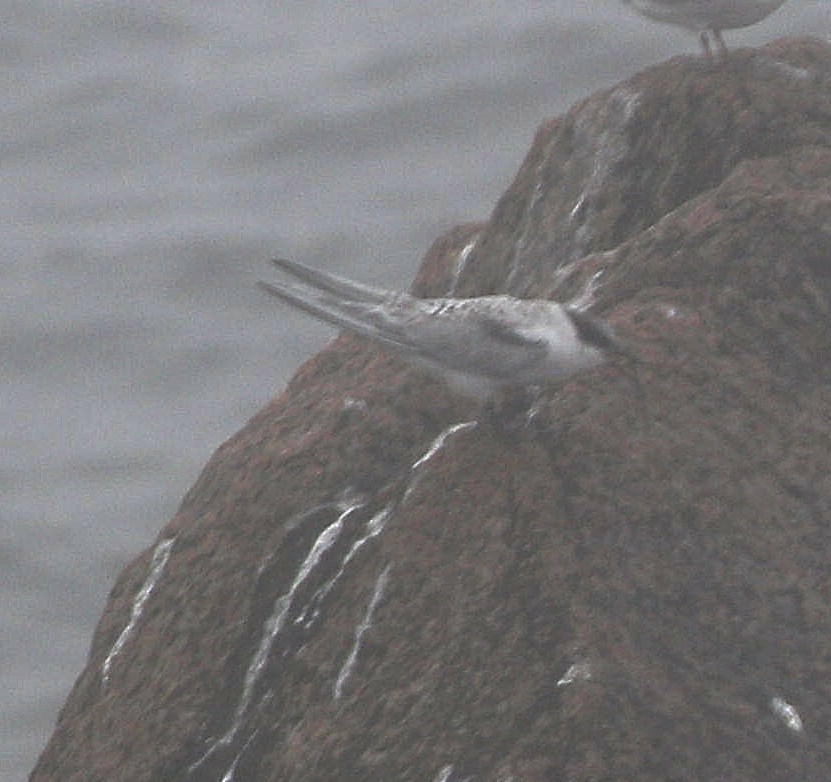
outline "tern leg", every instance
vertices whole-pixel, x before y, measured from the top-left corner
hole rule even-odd
[[[488,424],[505,442],[514,443],[519,442],[524,433],[531,428],[536,412],[539,394],[539,389],[533,389],[518,386],[508,389],[499,396],[491,399],[486,402],[481,411],[481,422]]]
[[[713,60],[713,55],[709,40],[707,30],[702,30],[699,36],[702,47],[704,51],[705,57],[710,60]]]
[[[722,58],[726,59],[728,55],[728,50],[724,41],[720,29],[713,29],[713,35],[715,40],[718,46],[719,54]]]

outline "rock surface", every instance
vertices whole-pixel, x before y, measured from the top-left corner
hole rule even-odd
[[[565,300],[591,291],[596,306],[637,347],[638,362],[616,361],[547,392],[521,435],[509,438],[474,417],[466,402],[362,340],[342,336],[302,368],[285,391],[216,452],[155,545],[121,573],[94,637],[88,662],[31,777],[35,782],[210,780],[390,780],[508,782],[615,780],[828,780],[831,775],[831,68],[831,48],[815,40],[787,40],[756,51],[738,51],[716,68],[682,57],[636,76],[543,125],[516,179],[486,224],[461,227],[435,243],[413,287],[420,294],[510,292]]]

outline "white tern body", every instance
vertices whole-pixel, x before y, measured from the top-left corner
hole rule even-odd
[[[295,279],[291,282],[258,283],[268,293],[318,318],[371,339],[445,380],[452,388],[468,396],[487,400],[509,386],[536,386],[558,381],[602,363],[608,351],[625,352],[606,323],[549,300],[524,300],[502,295],[463,299],[455,298],[419,299],[408,294],[371,287],[285,260],[274,260],[275,266]]]

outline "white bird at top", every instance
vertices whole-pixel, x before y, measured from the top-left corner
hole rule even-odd
[[[622,0],[643,15],[655,20],[682,27],[698,33],[706,55],[713,57],[707,33],[711,33],[722,55],[726,55],[727,49],[721,34],[722,30],[739,28],[752,25],[762,20],[783,5],[786,0]]]

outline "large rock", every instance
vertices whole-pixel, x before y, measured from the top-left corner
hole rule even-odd
[[[536,782],[559,780],[829,780],[831,768],[831,48],[814,40],[794,40],[736,53],[716,68],[686,57],[652,69],[588,100],[541,128],[525,163],[488,224],[458,228],[429,254],[414,288],[420,293],[508,291],[567,299],[593,290],[595,308],[637,347],[638,362],[616,361],[549,391],[523,432],[507,438],[486,422],[453,427],[476,417],[466,403],[364,341],[343,336],[302,368],[285,392],[216,452],[157,543],[122,572],[97,629],[89,658],[31,778],[37,782],[205,780],[456,780]]]

